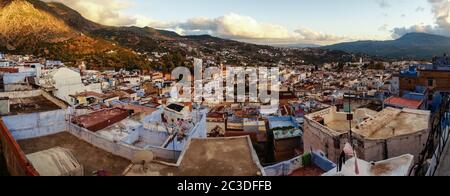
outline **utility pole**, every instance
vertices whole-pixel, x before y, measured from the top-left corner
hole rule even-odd
[[[352,123],[353,117],[351,105],[351,90],[349,90],[348,98],[349,104],[349,110],[347,115],[347,119],[349,122],[349,141],[352,146],[353,147],[354,147],[353,143],[352,132]]]

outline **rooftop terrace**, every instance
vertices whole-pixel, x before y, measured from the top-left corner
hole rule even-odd
[[[18,142],[21,148],[25,154],[30,154],[50,149],[56,147],[61,147],[70,150],[73,154],[78,162],[84,167],[84,174],[87,176],[92,175],[93,172],[100,170],[104,170],[108,172],[112,175],[121,175],[122,173],[131,162],[127,160],[95,147],[88,143],[81,140],[67,132],[56,134],[43,137],[33,138],[34,139],[19,140]]]
[[[326,172],[322,170],[322,169],[315,165],[309,165],[311,166],[306,166],[294,171],[290,176],[319,176]]]
[[[350,129],[350,125],[348,120],[342,120],[336,119],[338,120],[333,120],[326,123],[325,122],[325,126],[326,126],[337,132],[342,133],[347,133]],[[356,121],[352,121],[352,124],[353,126],[356,125]]]
[[[10,115],[16,115],[23,114],[36,113],[50,111],[61,109],[60,107],[51,101],[44,97],[44,96],[40,95],[40,96],[21,98],[16,98],[10,99]]]
[[[107,109],[98,111],[88,114],[75,117],[72,121],[73,123],[85,128],[91,131],[95,132],[105,128],[124,119],[128,117],[128,111],[118,108],[114,108],[112,109]]]
[[[427,130],[429,125],[430,112],[426,111],[405,109],[403,110],[391,108],[386,108],[375,116],[357,125],[353,131],[358,134],[359,134],[368,139],[384,139],[398,136],[411,134],[422,131]]]
[[[355,158],[350,159],[344,164],[341,172],[336,172],[336,168],[322,175],[325,176],[407,176],[410,170],[414,163],[414,156],[406,154],[408,155],[404,155],[386,160],[374,163],[369,163],[363,160],[358,159],[359,174],[355,174]]]
[[[378,113],[374,111],[366,109],[359,109],[354,112],[354,119],[352,122],[352,131],[366,139],[385,139],[398,136],[407,135],[428,130],[430,114],[430,112],[428,111],[409,109],[397,109],[389,107]],[[322,127],[333,131],[337,134],[346,134],[350,129],[349,121],[346,118],[346,113],[337,112],[332,108],[308,115],[307,118],[314,121],[318,119],[323,119],[323,123]]]
[[[8,100],[9,104],[8,108],[10,113],[4,114],[4,116],[11,116],[25,114],[47,112],[67,108],[67,104],[44,91],[40,90],[33,90],[29,91],[24,91],[4,92],[0,92],[0,97],[3,100]]]
[[[397,107],[403,107],[407,108],[416,109],[420,108],[420,107],[423,103],[423,101],[419,100],[410,99],[397,97],[391,97],[385,100],[385,104],[390,105]]]
[[[250,142],[248,137],[235,137],[233,138],[193,139],[187,147],[184,153],[180,158],[180,164],[177,166],[170,166],[157,163],[153,163],[146,166],[147,170],[144,171],[142,165],[132,165],[126,173],[129,176],[184,176],[254,176],[261,175],[261,171],[257,157]]]

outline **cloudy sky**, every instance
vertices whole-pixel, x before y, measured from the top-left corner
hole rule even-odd
[[[272,44],[283,43],[328,44],[346,41],[374,39],[379,40],[384,40],[397,38],[408,32],[425,32],[444,35],[450,35],[450,0],[52,0],[62,2],[77,10],[84,16],[96,22],[108,25],[123,26],[150,26],[155,28],[172,30],[184,35],[195,34],[209,34],[220,37],[255,43]]]

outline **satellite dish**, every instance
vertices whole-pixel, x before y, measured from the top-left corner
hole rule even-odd
[[[153,161],[154,159],[154,153],[152,151],[146,150],[147,151],[142,151],[138,152],[133,156],[132,163],[137,164],[144,164],[144,165],[149,163]]]

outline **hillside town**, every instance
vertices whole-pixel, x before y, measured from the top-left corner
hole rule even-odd
[[[450,159],[449,128],[450,56],[443,55],[426,62],[401,61],[365,62],[362,58],[356,61],[316,64],[307,64],[302,61],[293,62],[288,65],[279,64],[279,105],[269,112],[261,109],[265,104],[257,100],[246,99],[242,102],[208,101],[177,101],[176,96],[185,92],[178,87],[179,79],[166,72],[133,70],[91,70],[85,61],[75,66],[66,66],[63,61],[39,58],[29,55],[0,54],[0,127],[2,174],[17,176],[241,176],[418,176],[449,175]],[[188,55],[187,60],[208,67],[215,67],[222,72],[233,65],[210,59],[206,60]],[[216,82],[226,84],[226,78],[215,78]],[[154,57],[163,55],[155,52]],[[196,91],[191,87],[187,91]]]

